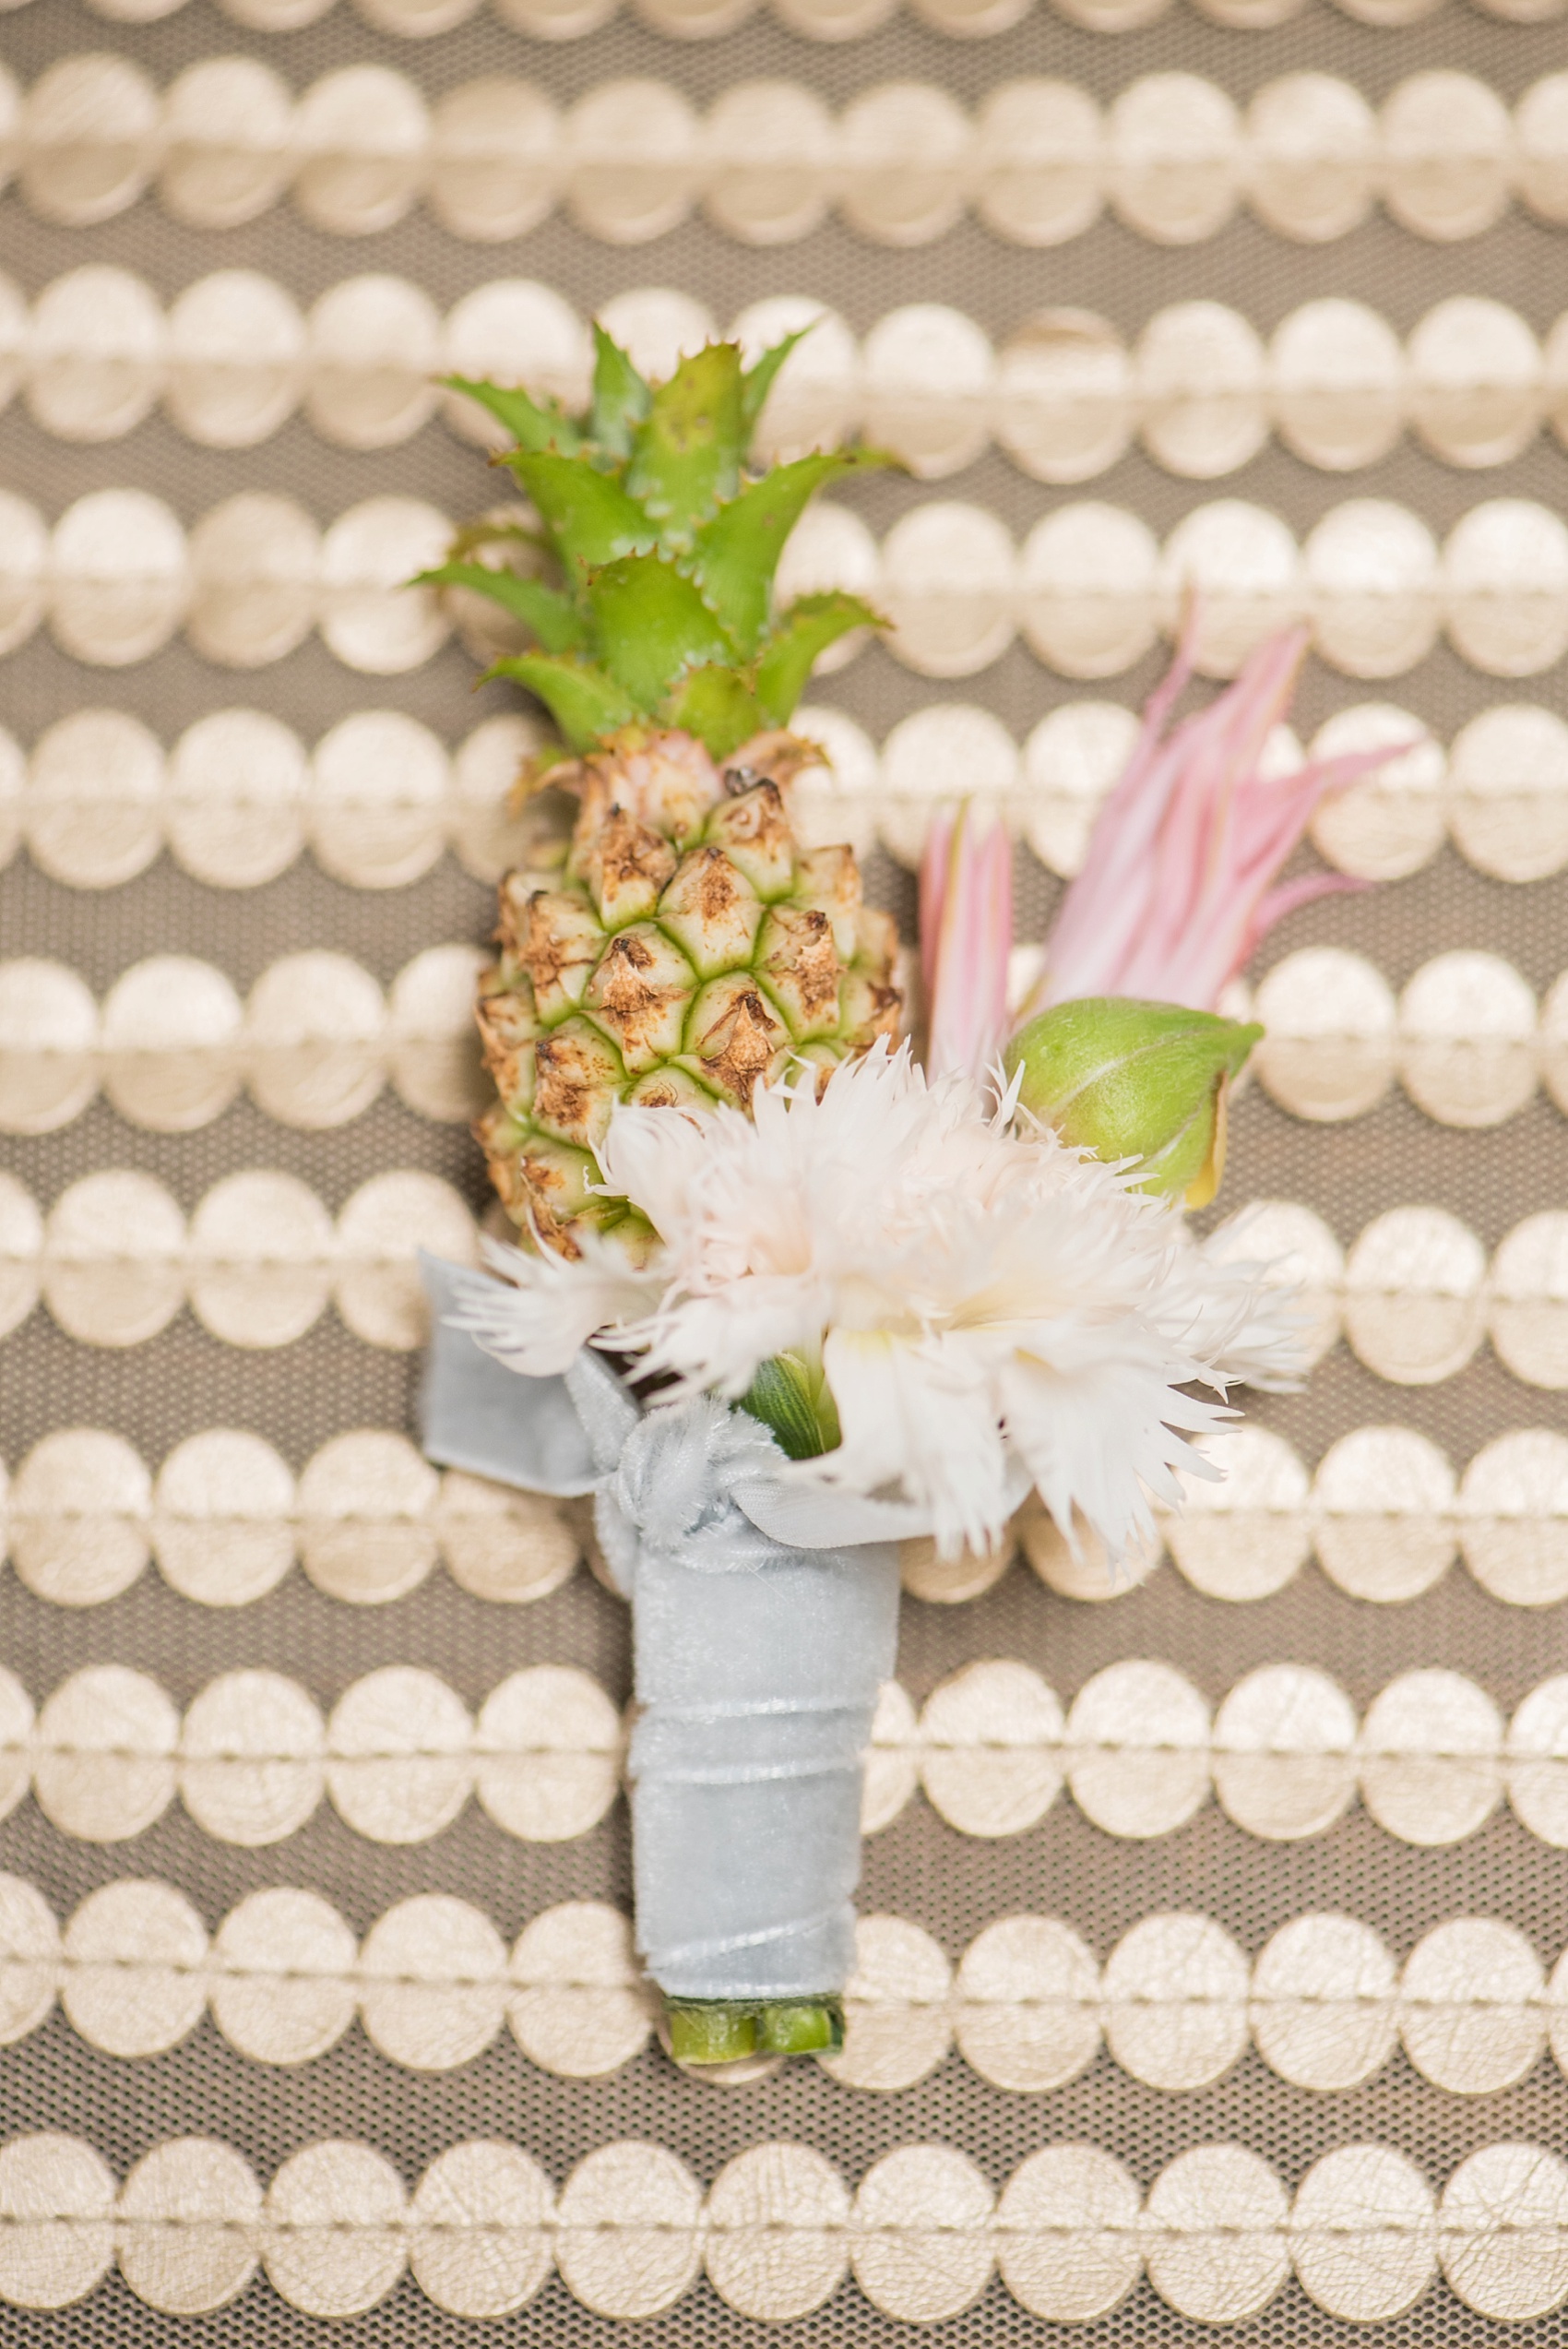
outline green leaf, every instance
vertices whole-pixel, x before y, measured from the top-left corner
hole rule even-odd
[[[744,677],[726,663],[692,669],[667,700],[660,714],[663,722],[683,729],[702,741],[713,757],[721,760],[764,727],[764,713]]]
[[[740,352],[733,343],[714,343],[682,360],[674,375],[654,391],[649,411],[636,435],[625,485],[659,524],[666,543],[683,547],[689,545],[693,530],[737,490],[742,445]]]
[[[731,649],[696,587],[661,555],[641,554],[607,565],[591,575],[587,591],[600,658],[605,669],[641,709],[651,714],[683,674],[700,664],[729,660]]]
[[[539,405],[522,389],[455,376],[442,379],[446,387],[472,399],[496,418],[520,447],[532,452],[553,448],[567,454],[581,446],[581,435],[573,423],[552,408]]]
[[[835,1402],[820,1367],[810,1365],[798,1353],[787,1353],[762,1363],[739,1407],[771,1429],[787,1456],[794,1460],[810,1458],[837,1448],[842,1439]]]
[[[506,459],[537,509],[564,568],[582,578],[589,569],[636,553],[650,551],[658,540],[654,524],[618,480],[581,461],[553,453],[519,453]]]
[[[631,722],[639,713],[620,686],[601,668],[561,656],[540,653],[507,657],[496,662],[479,682],[505,676],[520,684],[545,704],[571,750],[588,751],[601,737]]]
[[[752,368],[743,373],[741,379],[741,413],[742,450],[747,449],[769,392],[779,369],[797,344],[813,330],[814,323],[794,331],[768,349]]]
[[[696,533],[694,569],[708,601],[744,655],[754,655],[768,619],[773,577],[785,543],[814,491],[833,479],[894,461],[877,451],[847,450],[809,456],[779,468],[745,488]]]
[[[845,633],[858,626],[886,626],[886,621],[861,599],[840,591],[800,597],[788,608],[767,642],[755,668],[755,695],[768,721],[783,725],[793,712],[820,653]]]
[[[599,449],[614,459],[623,460],[630,455],[636,428],[647,412],[651,396],[649,387],[625,354],[596,320],[593,325],[595,353],[592,401],[588,421],[589,435]]]
[[[464,588],[492,599],[529,628],[547,652],[561,653],[580,649],[587,639],[587,625],[581,614],[566,596],[539,581],[477,563],[452,561],[419,575],[415,584]]]

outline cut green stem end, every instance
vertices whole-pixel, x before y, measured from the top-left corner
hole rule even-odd
[[[670,2000],[667,2005],[671,2054],[676,2063],[690,2067],[726,2064],[756,2055],[826,2054],[838,2051],[844,2041],[843,2008],[837,1997],[830,1997],[754,2002]]]

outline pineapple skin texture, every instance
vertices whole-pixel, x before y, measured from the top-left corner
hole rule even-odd
[[[665,1108],[749,1107],[754,1087],[814,1067],[820,1089],[835,1067],[897,1031],[903,1003],[893,975],[897,936],[890,917],[862,904],[858,864],[848,846],[805,849],[792,834],[787,805],[790,777],[821,754],[781,730],[746,742],[720,765],[691,733],[639,726],[540,778],[576,793],[580,803],[563,868],[512,871],[500,884],[499,958],[481,979],[477,1013],[483,1055],[499,1097],[476,1127],[498,1196],[518,1230],[571,1257],[586,1226],[610,1236],[635,1259],[650,1247],[653,1234],[624,1200],[598,1196],[595,1152],[619,1101]]]

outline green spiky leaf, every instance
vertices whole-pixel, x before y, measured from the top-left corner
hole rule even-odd
[[[695,534],[694,568],[707,598],[743,655],[754,656],[768,620],[774,573],[786,541],[813,493],[827,482],[893,461],[877,451],[846,450],[812,455],[777,469],[739,494]]]
[[[517,681],[545,704],[569,748],[580,752],[635,720],[639,712],[621,686],[600,667],[562,656],[540,653],[509,656],[495,662],[479,682],[503,675]]]
[[[673,546],[688,546],[695,528],[737,491],[742,450],[742,387],[739,346],[718,342],[683,359],[674,375],[654,391],[647,415],[637,432],[624,485],[660,526],[661,537]]]
[[[837,1448],[842,1439],[836,1403],[820,1365],[813,1365],[798,1353],[787,1353],[763,1362],[739,1407],[769,1427],[789,1458],[795,1460],[815,1457]]]
[[[657,541],[656,526],[617,479],[576,459],[553,453],[520,453],[506,459],[534,504],[564,567],[583,578],[593,568],[634,554],[651,551]]]
[[[566,596],[535,579],[524,578],[511,571],[466,561],[451,561],[419,575],[418,583],[466,589],[489,598],[527,626],[548,653],[566,653],[582,649],[588,634],[583,615]]]
[[[446,387],[476,401],[498,421],[522,448],[538,452],[553,448],[564,454],[576,451],[581,445],[581,435],[576,426],[552,406],[540,406],[522,389],[455,376],[443,379]]]
[[[741,376],[741,412],[742,449],[749,448],[751,440],[774,380],[788,356],[814,328],[810,325],[788,335],[763,353],[754,365]]]
[[[716,664],[691,670],[666,701],[661,715],[665,722],[696,735],[716,759],[722,759],[764,727],[764,712],[743,676],[729,665]]]
[[[636,431],[647,413],[653,393],[630,359],[596,320],[593,326],[595,359],[591,406],[588,422],[590,438],[600,450],[616,461],[624,460],[632,451]]]
[[[688,671],[706,663],[724,662],[731,657],[731,646],[695,585],[659,554],[637,554],[611,563],[592,574],[587,591],[601,660],[607,672],[641,709],[650,713],[657,709],[672,686]]]
[[[799,597],[783,615],[755,666],[755,689],[759,704],[770,723],[784,724],[792,713],[808,681],[815,661],[826,648],[849,631],[859,626],[886,626],[885,620],[860,599],[841,591]]]

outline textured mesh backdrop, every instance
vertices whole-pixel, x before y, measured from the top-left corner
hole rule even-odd
[[[504,2036],[455,2073],[423,2077],[386,2061],[359,2028],[296,2073],[250,2064],[206,2021],[172,2053],[130,2063],[98,2053],[58,2013],[0,2057],[0,2136],[45,2128],[79,2133],[120,2172],[160,2139],[201,2130],[234,2144],[261,2176],[315,2138],[362,2138],[414,2178],[441,2148],[469,2137],[513,2138],[559,2179],[591,2148],[627,2136],[671,2147],[705,2182],[739,2149],[769,2139],[803,2140],[854,2180],[887,2148],[934,2140],[966,2150],[998,2187],[1033,2147],[1080,2139],[1118,2153],[1145,2185],[1186,2145],[1234,2140],[1265,2155],[1289,2187],[1331,2145],[1372,2140],[1399,2146],[1438,2182],[1478,2144],[1564,2141],[1568,2085],[1549,2058],[1503,2093],[1461,2099],[1427,2084],[1399,2053],[1365,2087],[1326,2097],[1288,2086],[1252,2051],[1213,2089],[1163,2094],[1099,2057],[1070,2087],[1037,2099],[992,2088],[954,2055],[914,2090],[859,2094],[802,2064],[752,2087],[720,2089],[677,2076],[656,2047],[600,2083],[547,2078]],[[681,286],[723,318],[768,292],[809,290],[862,330],[900,302],[955,302],[997,338],[1045,303],[1096,309],[1131,338],[1164,302],[1204,295],[1232,304],[1265,332],[1310,296],[1353,293],[1405,330],[1447,292],[1488,292],[1545,330],[1568,288],[1560,235],[1518,210],[1467,244],[1423,244],[1378,215],[1334,244],[1287,244],[1244,214],[1204,244],[1162,250],[1110,220],[1058,250],[1009,247],[970,220],[911,252],[872,246],[835,221],[778,251],[747,250],[697,219],[646,247],[617,251],[554,217],[513,246],[465,244],[420,210],[386,233],[345,244],[282,208],[219,236],[179,224],[147,198],[89,233],[41,222],[11,193],[0,206],[6,265],[27,294],[89,257],[134,268],[167,298],[213,268],[258,268],[303,304],[355,268],[401,272],[443,305],[506,272],[556,285],[584,312],[628,284]],[[195,57],[255,54],[299,88],[339,65],[385,60],[434,93],[483,73],[525,72],[563,102],[616,74],[674,79],[696,104],[742,78],[803,79],[832,103],[877,80],[933,80],[968,101],[1017,73],[1060,74],[1107,99],[1141,73],[1177,66],[1213,78],[1243,101],[1265,78],[1308,66],[1355,81],[1373,101],[1421,66],[1466,68],[1511,99],[1562,58],[1562,26],[1506,27],[1450,3],[1407,30],[1364,29],[1316,1],[1275,31],[1227,31],[1180,7],[1143,31],[1097,37],[1039,10],[1006,35],[956,43],[904,18],[845,48],[810,45],[765,20],[706,44],[676,44],[631,21],[550,48],[482,17],[422,44],[385,38],[345,6],[292,35],[251,34],[200,0],[149,27],[110,25],[65,0],[40,0],[4,19],[0,46],[24,85],[58,56],[97,49],[131,54],[160,86]],[[1431,1853],[1393,1842],[1358,1805],[1326,1834],[1295,1847],[1255,1841],[1211,1805],[1176,1835],[1114,1842],[1063,1801],[1028,1832],[994,1843],[958,1836],[919,1799],[868,1846],[862,1906],[918,1920],[955,1956],[989,1920],[1024,1910],[1065,1917],[1101,1953],[1139,1917],[1171,1909],[1214,1916],[1250,1951],[1305,1910],[1338,1910],[1371,1924],[1400,1956],[1431,1926],[1458,1914],[1506,1918],[1550,1959],[1568,1938],[1563,1864],[1503,1809],[1465,1842]],[[898,1673],[915,1699],[970,1658],[1023,1657],[1064,1696],[1122,1655],[1168,1660],[1215,1699],[1253,1665],[1288,1657],[1332,1674],[1360,1706],[1412,1665],[1452,1664],[1509,1706],[1568,1658],[1562,1615],[1503,1608],[1456,1570],[1408,1606],[1362,1605],[1310,1567],[1276,1597],[1242,1609],[1203,1598],[1170,1568],[1111,1607],[1075,1605],[1017,1567],[982,1601],[947,1609],[905,1600]],[[115,1661],[149,1672],[181,1705],[220,1672],[266,1665],[303,1679],[324,1706],[376,1664],[420,1663],[476,1703],[505,1671],[540,1661],[582,1665],[623,1700],[629,1682],[625,1613],[586,1574],[531,1607],[497,1612],[440,1576],[381,1610],[338,1605],[294,1572],[265,1600],[231,1614],[189,1604],[150,1573],[113,1604],[72,1612],[0,1579],[0,1653],[38,1700],[80,1665]],[[325,1805],[289,1842],[255,1853],[214,1842],[176,1806],[130,1843],[95,1845],[63,1836],[29,1798],[0,1827],[0,1866],[36,1884],[62,1917],[93,1887],[129,1874],[167,1878],[216,1926],[245,1891],[279,1881],[318,1889],[361,1933],[392,1902],[420,1890],[461,1894],[512,1937],[540,1908],[575,1897],[628,1900],[625,1809],[572,1843],[529,1845],[502,1834],[475,1806],[428,1844],[370,1845]],[[6,1344],[0,1374],[0,1454],[12,1464],[53,1427],[116,1428],[152,1463],[201,1427],[253,1427],[298,1468],[340,1428],[410,1428],[416,1359],[362,1346],[328,1314],[296,1345],[254,1355],[216,1342],[185,1313],[152,1342],[120,1353],[77,1344],[39,1309]],[[100,994],[140,954],[172,948],[220,964],[242,991],[280,953],[330,945],[386,981],[425,945],[487,934],[491,894],[447,859],[421,882],[386,894],[339,887],[306,857],[265,888],[220,893],[160,860],[129,886],[97,893],[57,886],[21,855],[0,877],[3,951],[68,963]],[[1413,1199],[1450,1206],[1491,1246],[1521,1217],[1562,1201],[1562,1118],[1541,1098],[1497,1133],[1441,1128],[1397,1093],[1349,1127],[1298,1124],[1253,1086],[1236,1114],[1226,1208],[1253,1194],[1306,1200],[1348,1241],[1374,1213]],[[133,481],[190,520],[240,486],[284,490],[327,520],[356,499],[396,489],[460,514],[485,487],[476,456],[434,421],[396,449],[334,451],[300,419],[238,455],[193,446],[156,414],[123,441],[77,447],[45,435],[15,401],[0,418],[0,472],[51,518],[86,489]],[[350,709],[392,704],[455,743],[475,721],[470,662],[455,645],[407,676],[370,681],[339,666],[317,641],[239,681],[178,641],[112,678],[72,662],[41,632],[4,664],[5,720],[24,744],[77,707],[113,702],[168,739],[203,712],[241,701],[278,712],[308,741]],[[102,1164],[149,1169],[188,1210],[220,1174],[261,1163],[299,1173],[332,1209],[386,1165],[426,1167],[482,1205],[481,1164],[462,1129],[428,1124],[386,1097],[345,1128],[316,1136],[273,1124],[244,1100],[199,1134],[164,1139],[123,1122],[102,1101],[58,1133],[6,1143],[6,1162],[41,1202]],[[1319,904],[1270,942],[1264,962],[1310,939],[1359,947],[1397,984],[1444,947],[1487,946],[1544,988],[1566,957],[1568,875],[1517,889],[1481,877],[1445,848],[1423,871],[1372,896]],[[332,2325],[290,2308],[259,2276],[232,2307],[191,2319],[153,2313],[115,2277],[65,2313],[5,2312],[6,2341],[130,2349],[164,2344],[458,2343],[472,2332],[405,2281],[369,2314]],[[1561,1416],[1553,1399],[1522,1390],[1487,1350],[1441,1386],[1390,1390],[1339,1345],[1300,1397],[1253,1406],[1312,1461],[1350,1427],[1396,1419],[1426,1431],[1458,1463],[1506,1429]],[[1441,532],[1480,494],[1562,502],[1568,456],[1549,437],[1480,483],[1405,443],[1348,489],[1406,502]],[[879,736],[910,708],[956,696],[873,650],[817,689]],[[1301,535],[1348,488],[1271,445],[1223,489],[1271,507]],[[1022,734],[1075,688],[1018,645],[959,689]],[[1443,740],[1500,691],[1444,647],[1396,686]],[[495,2332],[520,2344],[599,2343],[623,2329],[588,2314],[555,2278]],[[1197,501],[1194,488],[1130,454],[1091,488],[1165,531]],[[1023,531],[1063,497],[990,453],[956,487]],[[699,2283],[646,2336],[718,2347],[764,2335]],[[1055,2337],[993,2281],[976,2306],[932,2332],[955,2345]],[[1237,2337],[1284,2345],[1351,2337],[1290,2283]],[[801,2331],[821,2344],[878,2342],[906,2332],[847,2283]],[[1479,2342],[1491,2328],[1437,2286],[1385,2332],[1398,2343]],[[1172,2344],[1205,2335],[1142,2285],[1093,2337]],[[1314,663],[1301,689],[1301,732],[1370,690]],[[843,493],[881,530],[925,494],[914,482],[874,481]],[[1039,936],[1058,884],[1025,857],[1018,888],[1026,935]],[[1155,659],[1095,694],[1136,704],[1158,670]],[[872,885],[908,919],[909,888],[879,854]],[[1559,698],[1560,674],[1525,690]]]

